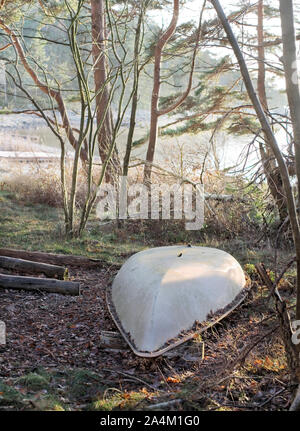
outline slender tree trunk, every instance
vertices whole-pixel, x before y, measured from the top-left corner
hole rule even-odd
[[[285,221],[288,215],[287,205],[286,200],[281,174],[275,163],[274,157],[272,153],[270,145],[267,142],[267,147],[260,143],[260,152],[261,160],[264,171],[271,194],[276,204],[278,211],[281,224]]]
[[[265,84],[266,73],[265,66],[265,59],[264,36],[264,0],[259,0],[258,5],[258,24],[257,28],[258,38],[258,93],[260,101],[265,112],[269,111],[268,110],[268,105]]]
[[[291,185],[287,166],[271,127],[256,93],[244,58],[233,32],[220,3],[218,0],[210,0],[216,10],[220,20],[226,32],[229,41],[232,47],[239,64],[240,70],[249,96],[259,120],[263,131],[268,139],[282,175],[286,197],[287,198],[289,214],[292,227],[295,246],[300,258],[300,232],[298,219],[296,210],[296,206]]]
[[[280,0],[280,11],[282,32],[283,48],[283,58],[288,99],[293,129],[296,166],[296,170],[298,185],[298,202],[300,195],[300,95],[298,78],[296,40],[294,21],[294,17],[293,4],[292,0]],[[297,255],[297,272],[298,276],[297,291],[297,305],[296,316],[297,320],[300,320],[300,251]],[[297,249],[300,249],[300,243],[297,244]]]
[[[149,142],[144,173],[144,184],[149,185],[151,182],[151,175],[155,149],[158,132],[158,119],[160,116],[168,114],[180,106],[185,100],[191,91],[196,60],[196,54],[197,56],[199,42],[203,34],[202,23],[203,14],[206,6],[206,0],[204,0],[200,15],[198,28],[196,32],[195,43],[191,65],[188,84],[187,87],[181,96],[170,106],[159,110],[159,97],[161,82],[161,76],[160,72],[162,53],[164,47],[170,38],[174,33],[177,25],[179,14],[179,0],[174,0],[173,5],[173,17],[169,26],[160,38],[155,48],[154,59],[155,57],[154,72],[154,80],[151,104],[151,116]]]
[[[101,128],[98,134],[98,142],[99,152],[102,162],[105,163],[112,139],[112,126],[111,122],[112,114],[110,108],[107,112],[106,107],[109,102],[109,95],[107,77],[107,61],[106,57],[107,53],[105,11],[104,0],[91,0],[92,37],[92,51],[94,66],[94,79],[97,110],[96,117],[98,125],[105,119]],[[114,172],[116,165],[119,165],[116,151],[115,150],[113,156],[106,169],[105,178],[107,182],[112,183],[114,182]]]
[[[123,162],[123,176],[127,178],[128,172],[131,152],[132,148],[132,144],[136,121],[136,115],[138,103],[138,95],[139,81],[140,71],[139,58],[140,50],[141,30],[144,14],[145,5],[142,3],[138,21],[136,29],[134,49],[134,57],[135,61],[134,68],[134,82],[133,84],[134,88],[134,92],[132,98],[131,108],[130,121],[129,129],[127,139],[126,150]],[[148,3],[146,2],[146,8]]]
[[[280,173],[277,168],[275,160],[271,150],[271,147],[267,141],[267,137],[265,135],[266,147],[260,144],[260,151],[262,164],[269,188],[278,210],[281,223],[283,223],[288,215],[286,200]],[[264,0],[259,0],[258,5],[258,24],[257,28],[258,38],[258,74],[257,87],[259,99],[266,114],[268,113],[268,103],[265,84],[266,80],[265,55],[264,38]]]
[[[295,161],[298,186],[298,203],[299,205],[300,193],[300,98],[299,79],[297,63],[296,37],[295,32],[293,4],[292,0],[280,0],[280,9],[283,49],[283,60],[285,73],[286,87],[293,129],[295,154]],[[295,244],[297,261],[297,279],[296,320],[300,321],[300,254],[299,250],[300,246],[300,241],[298,237],[298,244]],[[298,363],[298,368],[296,374],[298,378],[298,382],[299,386],[292,404],[290,410],[300,410],[300,364]],[[295,347],[298,355],[298,361],[300,360],[300,346],[299,344]]]
[[[163,48],[174,33],[177,25],[179,14],[179,0],[173,0],[173,17],[167,29],[160,38],[155,48],[154,59],[154,78],[151,102],[151,110],[150,131],[148,148],[146,158],[146,163],[144,173],[144,183],[148,185],[151,181],[152,164],[154,159],[154,154],[156,145],[158,129],[158,122],[159,114],[158,107],[161,83],[161,61]]]

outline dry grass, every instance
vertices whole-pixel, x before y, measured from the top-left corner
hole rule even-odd
[[[26,166],[19,164],[11,168],[9,174],[2,176],[0,184],[2,190],[13,192],[18,200],[34,204],[43,204],[57,208],[62,208],[63,204],[62,196],[60,172],[59,167],[54,164],[47,164],[34,162],[27,165]],[[87,189],[86,180],[86,176],[83,169],[79,169],[78,182],[78,188],[76,204],[79,208],[84,201]],[[66,183],[70,191],[72,176],[72,170],[70,165],[66,166]]]
[[[216,236],[222,239],[231,239],[241,235],[249,238],[256,237],[258,232],[268,228],[268,223],[272,224],[275,219],[268,210],[268,206],[273,210],[273,206],[269,199],[265,199],[265,192],[253,186],[249,187],[243,177],[233,177],[217,171],[206,171],[203,178],[205,192],[217,195],[230,195],[234,198],[230,201],[207,200],[205,204],[205,232],[201,231],[200,240],[205,234]],[[61,187],[60,172],[58,164],[31,163],[31,164],[18,164],[10,168],[10,173],[1,176],[0,189],[14,193],[17,200],[33,204],[43,204],[56,208],[62,208],[63,205]],[[129,231],[144,233],[145,238],[153,237],[160,238],[163,242],[167,239],[175,242],[189,240],[189,235],[186,235],[185,220],[175,221],[171,220],[137,220],[125,223]],[[83,169],[79,169],[78,188],[76,204],[78,208],[82,207],[87,191],[86,175]],[[178,181],[172,175],[154,170],[153,175],[153,184],[172,184]],[[143,184],[143,165],[134,168],[130,169],[129,178],[129,184]],[[72,175],[72,165],[68,164],[66,168],[66,178],[68,187],[70,190]],[[195,174],[191,174],[189,179],[198,184],[199,180]]]
[[[219,171],[206,171],[203,177],[204,190],[206,194],[221,196],[229,196],[233,198],[229,200],[216,200],[212,199],[206,200],[204,209],[205,213],[205,223],[202,232],[193,232],[191,236],[193,240],[203,238],[207,235],[210,237],[216,237],[220,239],[233,239],[239,236],[250,239],[257,238],[273,224],[276,219],[276,211],[272,202],[271,198],[269,198],[265,189],[254,186],[249,186],[246,180],[241,176],[231,176]],[[152,236],[163,242],[167,239],[171,238],[174,242],[179,241],[186,240],[188,236],[185,227],[186,220],[172,220],[172,207],[171,210],[171,220],[137,220],[125,223],[127,229],[134,232],[144,232],[146,237]],[[166,173],[160,172],[154,168],[152,178],[152,184],[173,184],[178,181],[173,176]],[[143,183],[143,167],[140,166],[130,171],[129,184]],[[196,175],[191,174],[189,179],[196,184],[200,182]]]

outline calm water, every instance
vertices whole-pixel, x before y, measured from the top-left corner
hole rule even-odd
[[[180,137],[168,138],[160,138],[158,142],[155,157],[155,163],[162,163],[170,169],[179,169],[182,162],[186,167],[190,164],[193,168],[197,170],[202,168],[202,162],[207,152],[208,154],[207,158],[209,169],[226,169],[231,168],[232,172],[243,168],[249,169],[257,164],[259,157],[257,147],[253,145],[248,149],[252,137],[235,137],[221,132],[216,138],[213,145],[209,142],[210,136],[208,133],[202,133],[198,135],[185,135]],[[15,139],[13,135],[20,135],[25,137],[32,138],[42,146],[50,147],[59,149],[60,145],[58,140],[48,127],[44,125],[43,120],[34,116],[18,115],[6,115],[0,117],[0,136],[6,135],[12,143]],[[122,158],[125,149],[127,134],[126,122],[120,132],[118,139],[118,148]],[[142,137],[147,131],[147,119],[144,118],[137,128],[135,139]],[[133,150],[133,157],[144,159],[146,151],[146,146]],[[285,146],[285,134],[279,133],[277,137],[282,146]],[[69,152],[72,153],[72,148],[67,146]],[[237,164],[238,168],[234,168]]]

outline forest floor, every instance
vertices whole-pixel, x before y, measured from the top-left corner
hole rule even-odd
[[[100,331],[117,331],[109,315],[105,301],[106,289],[119,267],[131,254],[151,246],[163,245],[161,238],[150,241],[146,232],[132,233],[124,232],[121,228],[100,235],[96,228],[91,228],[82,240],[62,240],[57,221],[57,210],[41,205],[26,205],[5,192],[0,192],[0,247],[6,247],[62,253],[82,254],[101,259],[102,263],[98,268],[88,269],[69,267],[71,280],[80,281],[82,292],[79,297],[6,290],[0,291],[0,319],[5,321],[7,330],[7,344],[0,347],[0,410],[218,410],[286,410],[290,404],[292,389],[290,385],[284,350],[272,301],[267,300],[269,293],[266,287],[262,286],[254,269],[254,264],[263,260],[267,268],[273,268],[273,248],[265,246],[255,249],[240,238],[218,243],[214,240],[210,243],[197,241],[195,245],[217,246],[231,252],[242,264],[251,279],[251,293],[244,303],[219,324],[194,339],[156,359],[145,359],[136,357],[125,343],[115,349],[106,348],[100,340]],[[294,269],[292,268],[280,284],[280,293],[290,306],[294,306]],[[280,250],[280,268],[285,266],[292,256],[289,250]],[[180,243],[184,238],[171,238],[170,243]]]

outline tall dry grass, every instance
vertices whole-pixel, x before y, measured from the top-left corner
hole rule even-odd
[[[221,197],[221,199],[207,199],[204,206],[205,218],[204,228],[202,231],[218,238],[228,239],[240,236],[251,238],[261,234],[261,231],[267,228],[268,223],[272,223],[273,219],[276,219],[276,211],[274,211],[274,204],[266,189],[255,185],[249,186],[248,181],[241,176],[232,176],[220,171],[210,169],[204,172],[202,176],[205,194]],[[172,215],[170,220],[161,220],[157,221],[151,220],[137,220],[127,223],[128,228],[136,232],[152,232],[154,236],[162,238],[166,235],[169,237],[171,232],[175,241],[178,236],[182,236],[182,232],[185,231],[185,226],[186,220],[172,220]],[[161,184],[161,183],[168,184],[178,183],[178,179],[171,175],[154,169],[152,177],[152,183]],[[139,183],[143,183],[143,168],[140,166],[130,171],[129,184]],[[200,182],[198,173],[189,174],[189,180],[196,184]],[[190,232],[190,237],[197,236],[197,232]]]
[[[221,172],[211,170],[204,173],[203,178],[205,192],[217,195],[232,195],[232,201],[219,201],[209,200],[205,202],[205,231],[221,238],[232,238],[238,235],[245,235],[250,237],[262,228],[266,218],[264,214],[265,209],[270,203],[270,198],[266,199],[263,194],[253,187],[249,189],[245,180],[241,177],[229,176]],[[10,166],[9,172],[0,177],[0,188],[14,193],[17,199],[31,204],[44,204],[52,207],[63,208],[59,163],[45,164],[36,162],[29,164],[16,164]],[[144,221],[135,220],[125,224],[129,229],[137,232],[150,231],[157,237],[174,233],[174,241],[176,241],[176,233],[185,230],[185,220],[177,221],[172,220]],[[78,174],[78,189],[76,203],[78,209],[82,208],[87,192],[86,174],[81,167]],[[171,184],[179,181],[174,176],[156,171],[153,176],[153,183],[160,183]],[[129,184],[141,184],[143,180],[143,166],[139,166],[130,170],[129,179]],[[70,190],[72,175],[71,163],[66,168],[66,182]],[[195,175],[189,178],[196,183],[199,182],[199,178]]]
[[[14,165],[10,163],[9,171],[0,177],[0,189],[14,193],[17,199],[28,203],[37,204],[44,204],[52,207],[61,208],[63,207],[60,170],[59,165],[54,163],[48,164],[35,162],[26,165],[18,163]],[[76,202],[76,206],[81,207],[84,201],[87,190],[86,175],[83,169],[79,169],[78,176],[78,189]],[[66,182],[68,190],[70,190],[72,177],[72,172],[71,165],[66,165]]]

